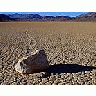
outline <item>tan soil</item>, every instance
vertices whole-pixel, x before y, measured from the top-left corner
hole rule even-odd
[[[1,70],[0,77],[1,75],[0,80],[1,85],[9,85],[7,84],[14,85],[25,85],[23,84],[32,85],[51,85],[77,85],[95,85],[96,83],[95,74],[96,76],[96,71],[94,70],[96,67],[96,23],[90,22],[0,22],[0,59],[1,57],[0,64],[0,72]],[[35,47],[35,48],[40,49],[44,50],[47,56],[48,61],[50,61],[49,65],[51,65],[50,69],[46,70],[45,74],[44,72],[43,72],[24,75],[20,74],[13,69],[15,65],[18,61],[18,59],[26,55],[26,51],[25,47],[29,46],[29,42],[31,38],[32,37],[37,43]],[[30,39],[25,33],[26,31],[29,35],[30,33]],[[90,66],[87,68],[83,66],[85,66]],[[93,66],[95,68],[90,68]],[[83,71],[81,70],[83,67]],[[66,68],[68,69],[63,69]]]

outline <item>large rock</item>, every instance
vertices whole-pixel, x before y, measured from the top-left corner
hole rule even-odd
[[[44,50],[39,50],[41,51],[36,50],[36,52],[32,55],[28,57],[29,56],[24,57],[20,59],[19,60],[17,64],[15,66],[15,70],[19,72],[20,73],[30,73],[39,72],[43,70],[44,70],[49,67],[48,60],[47,62],[47,57]]]

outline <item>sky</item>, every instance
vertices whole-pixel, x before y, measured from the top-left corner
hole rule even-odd
[[[87,12],[0,12],[0,14],[16,14],[14,13],[23,14],[38,14],[42,16],[68,16],[73,17],[80,16],[78,15],[89,13]]]

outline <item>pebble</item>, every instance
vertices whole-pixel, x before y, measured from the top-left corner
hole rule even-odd
[[[11,85],[17,85],[17,82],[12,82]]]
[[[42,78],[46,76],[48,74],[45,72],[42,72],[38,73],[34,73],[32,74],[33,78]]]
[[[3,79],[0,75],[0,81],[4,80]]]
[[[0,66],[2,64],[2,60],[0,58]]]
[[[2,73],[0,73],[0,78],[2,75]]]
[[[0,65],[0,69],[2,69],[2,65]]]
[[[7,62],[10,58],[10,56],[7,56],[6,60]]]
[[[44,84],[48,82],[47,78],[42,78],[42,84]]]
[[[56,80],[58,79],[54,80],[54,84],[58,85],[58,80]]]
[[[59,83],[57,84],[59,85],[63,85],[63,82]],[[69,83],[69,85],[70,85],[70,84]]]
[[[25,79],[23,79],[22,82],[24,85],[27,85],[27,80]]]
[[[62,80],[64,77],[63,73],[61,76]]]

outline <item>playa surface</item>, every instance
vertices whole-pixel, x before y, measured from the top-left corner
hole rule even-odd
[[[96,83],[96,23],[94,22],[0,22],[0,50],[0,84],[3,85],[95,85]],[[46,51],[45,52],[47,57],[47,60],[51,62],[49,62],[50,68],[49,68],[43,72],[36,73],[30,74],[21,74],[15,71],[14,67],[18,60],[19,59],[27,55],[26,52],[26,48],[27,46],[28,48],[30,39],[32,39],[36,41],[36,46],[32,50],[34,51],[35,48]],[[29,33],[29,38],[28,36]]]

